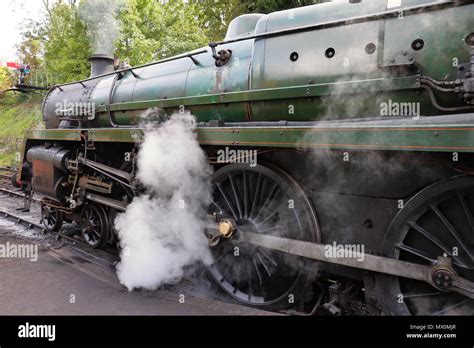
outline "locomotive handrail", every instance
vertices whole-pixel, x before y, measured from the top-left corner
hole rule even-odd
[[[255,39],[274,37],[295,33],[336,27],[345,25],[358,24],[383,19],[399,17],[401,11],[405,15],[417,14],[421,10],[434,10],[443,9],[450,6],[460,6],[474,3],[474,0],[446,0],[442,2],[435,2],[427,4],[395,9],[395,10],[380,12],[368,15],[354,17],[347,19],[337,20],[314,24],[279,30],[252,35],[216,42],[209,43],[210,48],[214,48],[221,45],[238,42]]]
[[[128,71],[132,72],[135,77],[139,76],[135,73],[133,73],[133,70],[143,68],[150,66],[168,62],[180,59],[186,58],[190,58],[194,64],[198,64],[197,60],[192,56],[208,53],[208,49],[204,49],[190,53],[187,53],[156,61],[145,64],[118,70],[112,72],[91,77],[82,80],[61,84],[55,85],[51,87],[50,91],[55,88],[59,88],[61,91],[61,87],[77,84],[82,84],[86,82],[98,79],[105,77],[119,74],[128,72]]]
[[[329,95],[332,86],[338,85],[345,88],[352,93],[361,93],[365,91],[395,90],[416,89],[420,89],[420,74],[407,76],[381,79],[382,78],[336,83],[330,83],[280,87],[230,92],[204,95],[161,99],[115,103],[99,106],[96,108],[96,112],[107,112],[124,111],[138,109],[147,109],[151,107],[168,108],[172,107],[221,104],[247,102],[263,100],[272,100],[292,98],[308,98]],[[392,82],[387,85],[387,81]]]

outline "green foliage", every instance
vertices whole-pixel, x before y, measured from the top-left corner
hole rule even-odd
[[[272,12],[304,6],[311,5],[317,3],[323,2],[325,1],[311,0],[254,0],[252,1],[244,0],[244,3],[246,3],[248,12],[263,13],[267,14]]]
[[[27,29],[23,34],[22,42],[18,46],[18,55],[19,59],[23,64],[28,65],[33,69],[38,69],[41,65],[41,61],[43,45],[42,39],[43,40],[41,28],[36,22],[31,22],[26,25]]]
[[[36,128],[42,128],[41,113],[41,99],[35,97],[17,94],[11,97],[16,103],[7,106],[4,101],[0,105],[0,165],[15,165],[15,153],[21,150],[21,145],[24,137],[24,133],[27,129]]]
[[[10,70],[6,68],[2,67],[0,67],[0,92],[4,91],[9,88],[13,85],[14,77],[14,76]]]
[[[242,14],[250,12],[248,4],[244,1],[238,0],[190,0],[196,9],[199,21],[199,29],[205,32],[209,42],[217,41],[221,41],[225,36],[228,26],[232,19]]]
[[[117,44],[117,56],[133,65],[141,64],[171,56],[206,45],[209,40],[205,31],[200,29],[199,11],[196,5],[192,3],[185,3],[179,0],[171,0],[164,4],[161,4],[155,0],[127,0],[126,6],[121,12],[120,18],[122,26],[120,37]]]
[[[89,64],[87,59],[91,52],[90,45],[86,33],[86,28],[84,24],[79,18],[77,14],[77,6],[73,3],[64,3],[60,1],[53,5],[47,12],[48,13],[46,23],[44,29],[44,61],[47,71],[53,74],[56,82],[67,82],[85,78],[89,72]]]

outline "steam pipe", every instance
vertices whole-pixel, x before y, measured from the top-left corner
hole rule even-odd
[[[435,89],[441,92],[446,93],[457,93],[457,91],[453,88],[444,88],[439,86],[427,79],[426,80],[422,78],[421,79],[423,84],[429,85],[430,87]]]
[[[455,86],[460,85],[460,81],[441,81],[431,78],[433,77],[427,76],[421,76],[422,81],[423,80],[427,80],[437,85],[444,86]]]
[[[420,88],[422,88],[428,91],[430,98],[432,103],[438,110],[446,112],[471,111],[474,111],[474,106],[454,107],[450,108],[441,106],[438,102],[432,88],[426,85],[421,85]]]
[[[62,86],[66,86],[73,85],[79,83],[83,83],[97,79],[102,78],[116,74],[120,74],[137,69],[164,63],[176,60],[185,58],[189,58],[194,61],[192,57],[201,54],[207,53],[209,52],[205,49],[190,53],[188,53],[168,58],[138,66],[117,70],[113,72],[103,74],[92,77],[87,78],[82,80],[63,84],[56,85],[51,87],[50,91],[55,88],[61,89]],[[132,74],[135,76],[137,74]]]

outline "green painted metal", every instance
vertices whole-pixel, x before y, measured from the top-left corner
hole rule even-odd
[[[452,126],[448,118],[443,125],[431,126],[412,125],[400,126],[383,124],[364,126],[356,122],[350,127],[338,124],[307,127],[285,127],[231,126],[232,123],[254,121],[320,121],[380,117],[382,103],[418,103],[422,115],[432,116],[445,114],[434,108],[425,91],[420,89],[420,74],[441,80],[455,80],[458,76],[456,64],[468,62],[470,48],[464,40],[473,29],[474,2],[463,1],[402,0],[399,7],[387,8],[388,0],[371,0],[352,4],[348,2],[332,2],[269,14],[246,23],[244,32],[251,32],[250,22],[255,23],[254,36],[232,38],[231,42],[220,42],[216,49],[232,50],[231,60],[221,68],[216,66],[210,47],[199,50],[192,60],[185,56],[158,64],[142,66],[119,75],[101,76],[97,85],[86,90],[88,100],[97,106],[95,120],[83,124],[91,141],[133,143],[140,140],[142,129],[134,128],[147,108],[160,108],[168,115],[183,107],[194,115],[201,124],[217,119],[225,122],[226,128],[199,127],[196,136],[202,145],[292,148],[311,148],[473,152],[474,121]],[[27,140],[80,141],[80,129],[49,129],[29,131]],[[54,92],[56,100],[73,101],[75,94],[84,99],[83,86],[74,84]],[[458,93],[436,95],[443,106],[461,106]],[[107,110],[112,112],[115,120],[123,129],[110,128]],[[425,44],[422,50],[415,50],[411,43],[416,39],[422,39]],[[412,11],[415,6],[431,5],[429,11]],[[335,52],[332,57],[325,55],[329,47]],[[367,50],[368,45],[375,49]]]
[[[80,130],[53,129],[33,129],[25,131],[25,140],[47,140],[68,141],[80,141],[81,137]]]
[[[420,85],[419,75],[414,76],[387,78],[383,78],[361,81],[350,81],[338,83],[331,83],[312,85],[272,88],[239,92],[235,92],[195,96],[179,98],[150,100],[124,103],[115,103],[110,106],[110,111],[120,111],[141,109],[145,109],[154,107],[167,108],[178,108],[182,106],[188,107],[194,105],[205,105],[235,103],[246,101],[258,101],[282,99],[295,98],[302,98],[326,96],[330,95],[335,88],[346,94],[367,93],[375,91],[386,91],[399,90],[418,89]],[[107,107],[101,106],[97,108],[97,112],[105,112]]]
[[[301,127],[201,127],[197,127],[197,139],[201,145],[254,147],[291,148],[295,149],[314,148],[356,150],[364,149],[377,150],[386,150],[444,152],[474,152],[474,124],[451,125],[431,126],[427,125],[391,126],[357,126],[343,127],[336,125],[329,126]],[[142,141],[144,129],[136,128],[116,129],[108,128],[99,128],[95,129],[88,129],[90,141],[99,142],[123,142],[134,143]],[[81,141],[81,130],[75,129],[57,129],[55,130],[31,130],[27,132],[25,139],[31,140]]]

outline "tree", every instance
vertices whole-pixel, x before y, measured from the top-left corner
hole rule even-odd
[[[210,42],[223,40],[227,31],[228,26],[232,20],[242,14],[248,13],[249,12],[247,4],[243,1],[239,0],[190,0],[196,9],[199,20],[200,29],[204,31]]]
[[[244,0],[247,6],[247,10],[250,12],[259,13],[265,13],[265,14],[273,12],[278,11],[310,5],[322,2],[326,2],[328,0],[265,0]]]
[[[209,40],[205,32],[200,27],[199,12],[194,3],[186,3],[180,0],[171,0],[165,3],[154,0],[127,0],[126,6],[120,13],[121,27],[121,34],[117,44],[117,56],[133,65],[140,64],[167,57],[200,47],[207,44]]]
[[[197,7],[200,24],[200,28],[205,31],[210,41],[221,41],[225,36],[228,26],[232,20],[240,15],[248,13],[262,13],[266,14],[277,11],[304,6],[310,5],[323,2],[327,2],[329,0],[188,0]]]
[[[89,73],[89,64],[87,60],[91,53],[90,44],[87,37],[85,24],[79,18],[77,14],[77,6],[75,1],[70,1],[67,3],[60,1],[47,8],[47,18],[45,22],[43,41],[44,39],[44,61],[46,70],[55,76],[56,82],[67,82],[85,78]]]
[[[42,57],[42,43],[40,38],[34,36],[29,32],[25,33],[22,41],[18,47],[18,55],[19,59],[24,65],[28,65],[32,69],[37,69],[41,66],[42,62],[41,55]]]
[[[13,75],[9,69],[8,68],[0,67],[0,92],[2,92],[12,87],[13,83]]]

